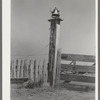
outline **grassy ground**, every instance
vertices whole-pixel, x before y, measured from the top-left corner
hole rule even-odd
[[[73,92],[73,90],[69,90],[65,88],[59,87],[54,89],[54,88],[45,87],[41,88],[28,89],[22,88],[14,88],[12,85],[11,90],[11,100],[95,100],[95,91],[78,91],[74,90]]]

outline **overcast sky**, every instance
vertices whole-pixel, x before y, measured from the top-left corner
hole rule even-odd
[[[48,48],[47,44],[49,43],[50,29],[49,31],[50,26],[50,22],[48,22],[48,18],[49,19],[51,15],[50,13],[50,9],[53,10],[56,6],[60,11],[60,15],[63,20],[61,23],[60,37],[59,42],[59,48],[61,48],[63,54],[64,53],[79,54],[94,55],[95,53],[95,0],[12,0],[11,3],[11,55],[18,55],[16,56],[24,55],[28,55],[42,53],[40,54],[48,53]]]

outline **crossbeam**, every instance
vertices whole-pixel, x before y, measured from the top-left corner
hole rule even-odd
[[[93,76],[86,76],[79,74],[60,74],[60,78],[61,80],[70,81],[75,81],[82,82],[95,83],[95,77]]]
[[[83,65],[85,66],[81,65],[71,65],[65,64],[61,64],[61,71],[67,71],[65,70],[69,71],[76,70],[74,71],[81,72],[86,72],[95,73],[95,66],[87,66]]]
[[[74,61],[72,60],[76,61],[89,62],[95,62],[95,56],[91,55],[87,55],[73,54],[61,54],[61,59],[63,60]]]

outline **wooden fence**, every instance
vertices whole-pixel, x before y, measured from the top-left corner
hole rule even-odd
[[[19,82],[23,80],[23,82],[28,80],[29,79],[33,80],[35,82],[43,81],[41,82],[46,83],[47,81],[48,74],[47,71],[47,61],[45,60],[41,61],[41,60],[36,61],[38,60],[22,60],[18,59],[16,60],[11,60],[11,72],[10,70],[11,74],[10,72],[11,78],[11,82],[18,81],[19,81]]]
[[[68,61],[72,61],[68,64],[61,64],[61,71],[60,78],[61,80],[65,80],[69,82],[72,81],[87,82],[94,83],[95,81],[95,56],[89,55],[84,55],[70,54],[61,54],[61,60]],[[79,65],[75,64],[78,62],[82,62],[91,63],[91,65]]]
[[[61,54],[61,50],[59,49],[57,53],[57,57],[56,72],[57,73],[53,74],[53,78],[54,76],[55,78],[54,82],[56,86],[60,81],[60,80],[64,80],[68,82],[72,81],[87,82],[94,83],[95,81],[95,57],[90,55],[83,55],[67,54]],[[51,75],[50,74],[49,72],[48,74],[48,65],[46,60],[28,60],[30,59],[22,60],[19,59],[15,60],[11,60],[11,82],[23,82],[28,80],[29,79],[33,80],[35,82],[39,82],[41,81],[43,83],[47,83],[47,82]],[[93,64],[88,66],[86,65],[77,65],[76,63],[77,61],[82,62],[88,62],[86,63],[90,62]],[[68,61],[72,61],[68,64],[64,64],[60,62],[63,60]]]

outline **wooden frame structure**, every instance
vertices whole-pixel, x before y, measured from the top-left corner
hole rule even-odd
[[[70,61],[74,62],[72,61],[77,62],[78,61],[79,63],[80,61],[83,62],[89,63],[88,62],[90,63],[91,61],[92,65],[76,65],[76,63],[72,65],[70,64],[61,64],[61,70],[60,79],[63,80],[70,82],[68,81],[74,81],[87,82],[94,83],[95,81],[95,56],[89,55],[85,55],[71,54],[61,54],[61,59],[63,60]]]

